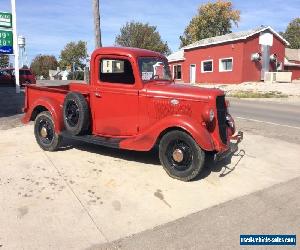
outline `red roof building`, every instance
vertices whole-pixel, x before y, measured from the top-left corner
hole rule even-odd
[[[237,32],[205,39],[195,42],[168,56],[168,60],[171,67],[171,71],[176,82],[193,83],[240,83],[250,81],[259,81],[264,80],[265,72],[280,71],[284,70],[285,52],[285,47],[290,44],[279,34],[269,26],[263,26],[247,31]]]

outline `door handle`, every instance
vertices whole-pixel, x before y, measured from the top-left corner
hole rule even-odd
[[[99,98],[101,98],[101,94],[99,92],[95,92],[95,96]]]

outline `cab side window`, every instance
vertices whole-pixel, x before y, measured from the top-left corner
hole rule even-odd
[[[133,72],[131,64],[129,60],[123,59],[101,59],[100,62],[100,68],[99,73],[100,71],[100,75],[99,77],[101,82],[115,83],[128,84],[134,84],[135,81]]]

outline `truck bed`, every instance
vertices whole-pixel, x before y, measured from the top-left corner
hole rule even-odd
[[[90,85],[83,83],[71,83],[67,85],[53,86],[27,85],[25,89],[26,92],[25,97],[25,101],[23,110],[25,113],[33,107],[37,107],[36,106],[37,101],[43,107],[42,103],[49,104],[51,103],[61,109],[65,98],[68,92],[72,91],[81,93],[88,98],[90,89]],[[25,116],[23,120],[25,122],[30,120],[30,117]]]
[[[35,89],[40,91],[61,92],[63,91],[64,92],[74,91],[79,92],[88,92],[89,90],[89,86],[87,83],[83,82],[80,83],[70,82],[71,83],[59,85],[55,83],[55,85],[48,84],[48,83],[45,85],[40,84],[34,85],[28,85],[28,89]]]

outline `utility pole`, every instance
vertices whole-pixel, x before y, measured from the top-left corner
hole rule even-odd
[[[100,20],[100,16],[99,1],[101,0],[92,0],[93,2],[93,10],[94,22],[95,40],[95,47],[97,48],[102,47],[101,34]]]
[[[15,0],[11,0],[12,17],[13,35],[13,47],[15,70],[16,91],[16,93],[20,93],[20,89],[19,74],[19,54],[18,41],[17,30],[16,23],[17,25],[16,12],[16,4]]]

